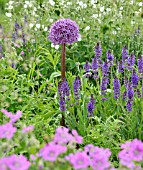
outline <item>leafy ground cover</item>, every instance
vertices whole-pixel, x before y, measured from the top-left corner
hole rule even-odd
[[[1,169],[15,170],[20,168],[24,170],[29,169],[73,169],[110,169],[114,167],[120,169],[142,169],[143,153],[143,69],[143,60],[142,56],[143,52],[143,20],[142,1],[112,1],[108,0],[102,1],[95,0],[87,1],[66,1],[68,0],[30,1],[21,0],[19,1],[0,1],[1,5],[0,20],[0,93],[0,130],[1,145],[0,158],[0,165]],[[51,25],[61,18],[69,18],[77,23],[79,30],[79,36],[76,42],[70,45],[66,44],[66,70],[65,79],[61,81],[61,58],[62,46],[58,43],[54,45],[49,36]],[[65,128],[60,128],[62,115],[65,117]],[[24,165],[20,164],[19,161],[23,159]],[[7,116],[10,119],[8,124]]]

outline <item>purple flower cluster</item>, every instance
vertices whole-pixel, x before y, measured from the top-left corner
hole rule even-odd
[[[131,79],[133,86],[133,88],[136,88],[138,85],[139,79],[138,75],[134,69],[132,72]]]
[[[79,32],[79,28],[74,20],[73,22],[72,20],[67,18],[68,19],[60,19],[55,22],[51,27],[50,29],[49,36],[50,41],[54,44],[71,44],[77,41],[80,35]]]
[[[79,98],[79,92],[81,88],[81,81],[79,76],[77,76],[74,81],[73,83],[73,87],[75,100],[79,100],[80,96]]]
[[[119,152],[118,156],[120,160],[120,164],[121,164],[131,169],[139,169],[142,167],[138,166],[138,162],[143,161],[143,142],[137,139],[135,139],[131,141],[128,141],[124,144],[121,145],[122,151]]]
[[[66,98],[68,100],[70,100],[69,95],[70,97],[70,90],[68,84],[68,83],[65,79],[63,82],[59,82],[58,87],[59,100],[60,108],[61,112],[64,112],[66,109],[65,102]]]
[[[102,95],[106,94],[107,87],[108,81],[109,83],[109,78],[105,77],[103,77],[102,80],[100,88],[101,90],[101,94],[104,94]]]
[[[116,76],[113,81],[114,87],[114,98],[118,99],[120,96],[120,88],[121,84],[120,86],[120,81]]]
[[[12,154],[14,155],[12,155],[8,157],[0,158],[0,170],[8,170],[6,169],[13,170],[28,170],[30,166],[30,163],[24,155],[17,155],[19,156]]]
[[[93,116],[93,114],[95,107],[94,103],[97,101],[93,98],[93,94],[91,94],[91,98],[87,106],[88,110],[88,114],[89,118],[91,116]]]
[[[138,57],[138,62],[137,60],[138,66],[138,71],[139,73],[143,73],[143,58],[140,54]]]
[[[124,64],[128,58],[128,51],[126,46],[124,46],[122,50],[122,60]]]
[[[127,68],[131,70],[132,70],[135,62],[135,55],[132,53],[128,58],[127,64],[128,62]]]
[[[134,96],[134,91],[133,86],[131,82],[129,82],[127,88],[127,96],[128,98],[126,106],[129,113],[130,112],[132,111],[133,98]]]

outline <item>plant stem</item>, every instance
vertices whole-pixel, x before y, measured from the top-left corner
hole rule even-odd
[[[61,63],[61,69],[62,83],[64,81],[65,77],[65,56],[66,52],[65,47],[65,43],[63,43],[62,46],[62,50]],[[62,114],[62,118],[60,124],[60,125],[65,127],[65,118],[63,112]]]
[[[65,53],[66,55],[65,47],[65,43],[63,43],[62,46],[62,50],[61,63],[61,69],[62,81],[64,81],[65,77]]]

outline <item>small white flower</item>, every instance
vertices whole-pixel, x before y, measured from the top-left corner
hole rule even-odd
[[[49,0],[49,2],[53,7],[55,4],[56,3],[52,0]]]
[[[40,29],[38,28],[40,28],[40,24],[36,24],[36,28]]]
[[[35,25],[31,23],[29,25],[30,29],[31,28]]]
[[[10,13],[6,13],[6,16],[10,18],[11,16],[12,18],[12,14]]]
[[[113,91],[110,89],[105,90],[110,93]]]
[[[114,30],[113,29],[112,34],[116,35],[118,33]]]
[[[56,50],[59,49],[59,45],[55,45],[55,48]]]
[[[11,6],[14,2],[15,1],[9,1],[9,3]]]
[[[72,5],[72,2],[67,2],[67,5]]]
[[[29,1],[25,1],[25,4],[29,5],[30,2]]]
[[[98,19],[98,14],[93,14],[92,17],[96,19],[97,17]]]
[[[37,31],[37,30],[36,26],[34,30]]]
[[[90,30],[90,26],[88,26],[85,28],[85,32],[86,31]]]
[[[96,8],[96,4],[93,4],[93,8]]]
[[[140,8],[139,11],[142,12],[142,8]]]
[[[37,11],[37,8],[35,6],[33,10],[36,11]]]
[[[34,10],[32,13],[33,17],[35,14]]]
[[[45,26],[44,31],[47,31],[49,29],[46,27]]]
[[[43,30],[44,29],[44,25],[42,25]]]
[[[119,27],[117,27],[118,32],[120,30],[122,29]]]
[[[131,0],[130,4],[132,5],[134,2],[134,0]]]
[[[132,25],[135,24],[135,21],[132,20],[131,23]]]
[[[104,6],[101,6],[100,8],[100,12],[103,12],[104,10]]]
[[[120,7],[120,10],[123,10],[123,7]]]
[[[143,4],[143,2],[139,2],[139,4],[137,5],[142,6]]]
[[[27,4],[24,4],[24,8],[27,8],[28,7]]]
[[[79,35],[78,41],[81,41],[81,35]]]
[[[53,19],[48,20],[52,23],[53,21]]]
[[[83,4],[83,8],[87,8],[87,4]]]
[[[111,8],[107,8],[106,11],[109,12],[111,11]]]
[[[32,6],[32,4],[30,2],[29,5],[30,9]]]
[[[83,6],[83,2],[81,1],[80,0],[79,4],[82,8]]]
[[[52,42],[51,45],[52,48],[55,46]]]
[[[10,5],[8,8],[9,9],[13,9],[13,6]]]

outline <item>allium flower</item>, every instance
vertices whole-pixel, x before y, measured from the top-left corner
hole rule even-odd
[[[102,55],[102,50],[98,42],[97,44],[94,48],[95,52],[95,54],[98,60]]]
[[[11,123],[6,123],[8,124],[1,125],[0,128],[0,138],[4,138],[11,139],[16,131],[17,130],[15,126],[14,128]]]
[[[128,51],[126,46],[124,46],[122,50],[122,61],[125,62],[128,58]]]
[[[60,19],[54,23],[51,27],[50,29],[49,36],[50,42],[51,40],[53,44],[71,44],[77,41],[79,37],[79,29],[75,21],[73,21],[70,19]]]
[[[24,155],[17,155],[19,156],[15,155],[12,155],[6,159],[8,159],[8,168],[11,170],[28,170],[30,166],[30,163]]]
[[[95,101],[92,94],[91,97],[91,98],[87,106],[88,110],[88,114],[89,112],[88,116],[92,116],[92,115],[94,111],[95,107],[94,102],[95,104],[96,100]]]
[[[120,80],[119,79],[115,77],[113,81],[114,87],[114,98],[118,99],[120,96]]]
[[[75,100],[79,100],[79,91],[81,88],[81,81],[79,76],[77,76],[74,81],[73,86],[74,94]]]
[[[143,160],[143,142],[137,139],[133,139],[135,140],[128,142],[128,141],[124,144],[121,145],[122,151],[119,152],[118,156],[120,160],[120,164],[121,164],[127,167],[132,169],[136,169],[136,163],[134,162],[139,162]]]
[[[66,152],[67,149],[66,146],[59,145],[54,143],[48,143],[47,145],[40,150],[40,155],[44,160],[53,162],[56,161],[57,157],[61,154],[65,152]]]
[[[139,77],[138,76],[135,70],[134,69],[131,76],[131,80],[134,88],[138,86]]]
[[[31,125],[29,126],[28,126],[22,129],[22,133],[26,133],[33,130],[35,128],[33,127],[35,126]]]
[[[84,152],[78,152],[75,154],[70,154],[64,158],[67,160],[72,164],[74,169],[78,170],[79,169],[84,169],[88,168],[88,167],[90,164],[90,159],[88,155]]]

